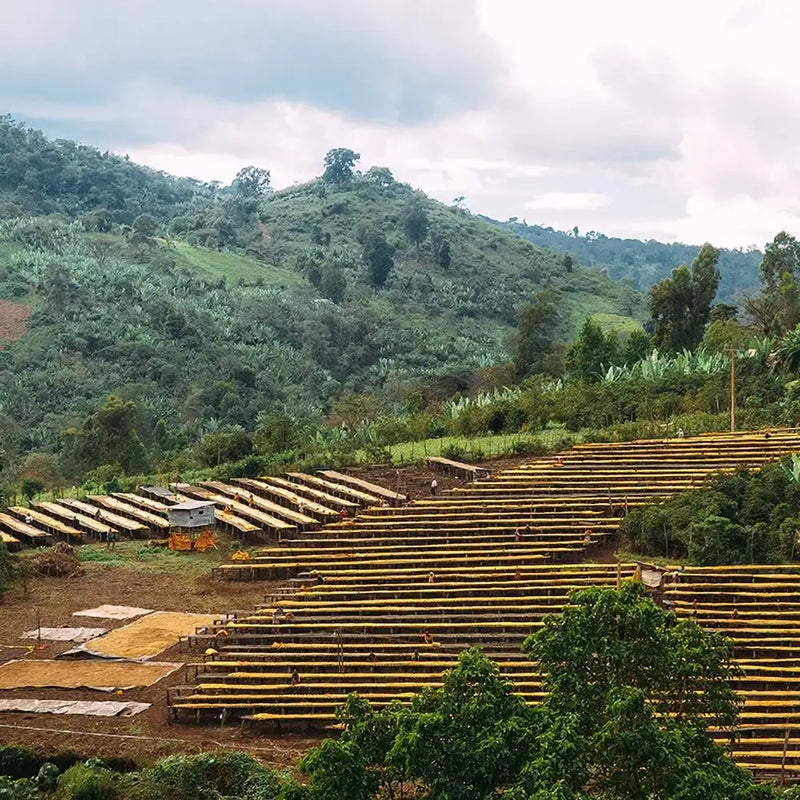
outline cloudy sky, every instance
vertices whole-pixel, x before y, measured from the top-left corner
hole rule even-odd
[[[789,0],[673,0],[669,3],[611,0],[172,0],[0,0],[0,107],[51,135],[81,140],[172,172],[228,182],[240,166],[253,163],[270,169],[276,188],[318,176],[326,150],[341,145],[360,151],[362,169],[377,163],[446,203],[463,194],[470,209],[502,219],[515,215],[532,223],[645,238],[759,247],[782,228],[800,235],[800,50],[796,41],[800,4]]]

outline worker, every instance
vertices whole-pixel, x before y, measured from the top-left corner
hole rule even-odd
[[[729,617],[733,620],[737,619],[739,615],[738,611],[736,607],[734,607],[731,612]]]
[[[518,542],[522,540],[523,536],[521,531],[519,527],[517,527],[514,532],[514,536],[516,541]]]
[[[423,640],[425,644],[429,645],[433,644],[434,639],[430,631],[426,629],[423,635]]]
[[[514,580],[518,581],[521,580],[521,573],[520,569],[517,569],[515,573]]]
[[[418,650],[414,650],[411,655],[411,660],[414,661],[418,662],[420,659],[420,655]]]
[[[341,521],[344,521],[349,518],[350,515],[348,510],[346,507],[342,507],[339,513],[339,517]]]
[[[253,508],[255,504],[254,496],[251,494],[248,498],[248,503],[249,507]]]
[[[556,464],[559,466],[563,466],[563,457],[559,455],[556,459]]]
[[[428,576],[427,580],[429,584],[431,584],[435,582],[435,576],[433,571],[428,572]]]
[[[115,549],[118,535],[116,531],[113,530],[108,533],[108,549]]]
[[[369,661],[374,663],[376,660],[376,655],[373,651],[368,654],[368,659]]]
[[[593,543],[592,536],[593,531],[591,527],[587,527],[584,532],[583,545],[588,546]]]
[[[291,672],[290,683],[291,686],[297,686],[300,682],[300,676],[298,670],[294,667]]]
[[[32,517],[28,514],[27,514],[24,519],[24,521],[25,523],[30,525],[33,521]]]
[[[437,492],[438,486],[438,481],[434,478],[433,478],[430,483],[430,492],[431,496],[435,496]]]
[[[223,512],[225,514],[231,514],[231,506],[226,504],[224,507]]]

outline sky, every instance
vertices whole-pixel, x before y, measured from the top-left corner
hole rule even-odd
[[[277,189],[321,175],[324,154],[333,147],[349,147],[361,154],[360,169],[387,165],[398,178],[447,203],[462,195],[471,211],[502,219],[517,217],[533,224],[639,238],[760,248],[781,229],[800,235],[800,50],[796,43],[800,4],[789,0],[673,0],[669,3],[611,0],[224,0],[0,0],[0,109],[56,137],[77,139],[169,172],[228,183],[240,167],[251,164],[269,169]]]

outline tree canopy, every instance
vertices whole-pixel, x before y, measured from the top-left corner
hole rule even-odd
[[[693,350],[701,341],[721,275],[717,267],[720,251],[706,243],[692,263],[691,270],[684,266],[677,267],[670,278],[662,280],[650,290],[650,311],[653,322],[653,341],[655,346],[669,352],[678,352],[684,350]]]

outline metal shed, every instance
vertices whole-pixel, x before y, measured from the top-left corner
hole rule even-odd
[[[210,501],[188,500],[170,507],[167,512],[171,528],[190,529],[196,529],[213,527],[215,522],[215,503]]]

